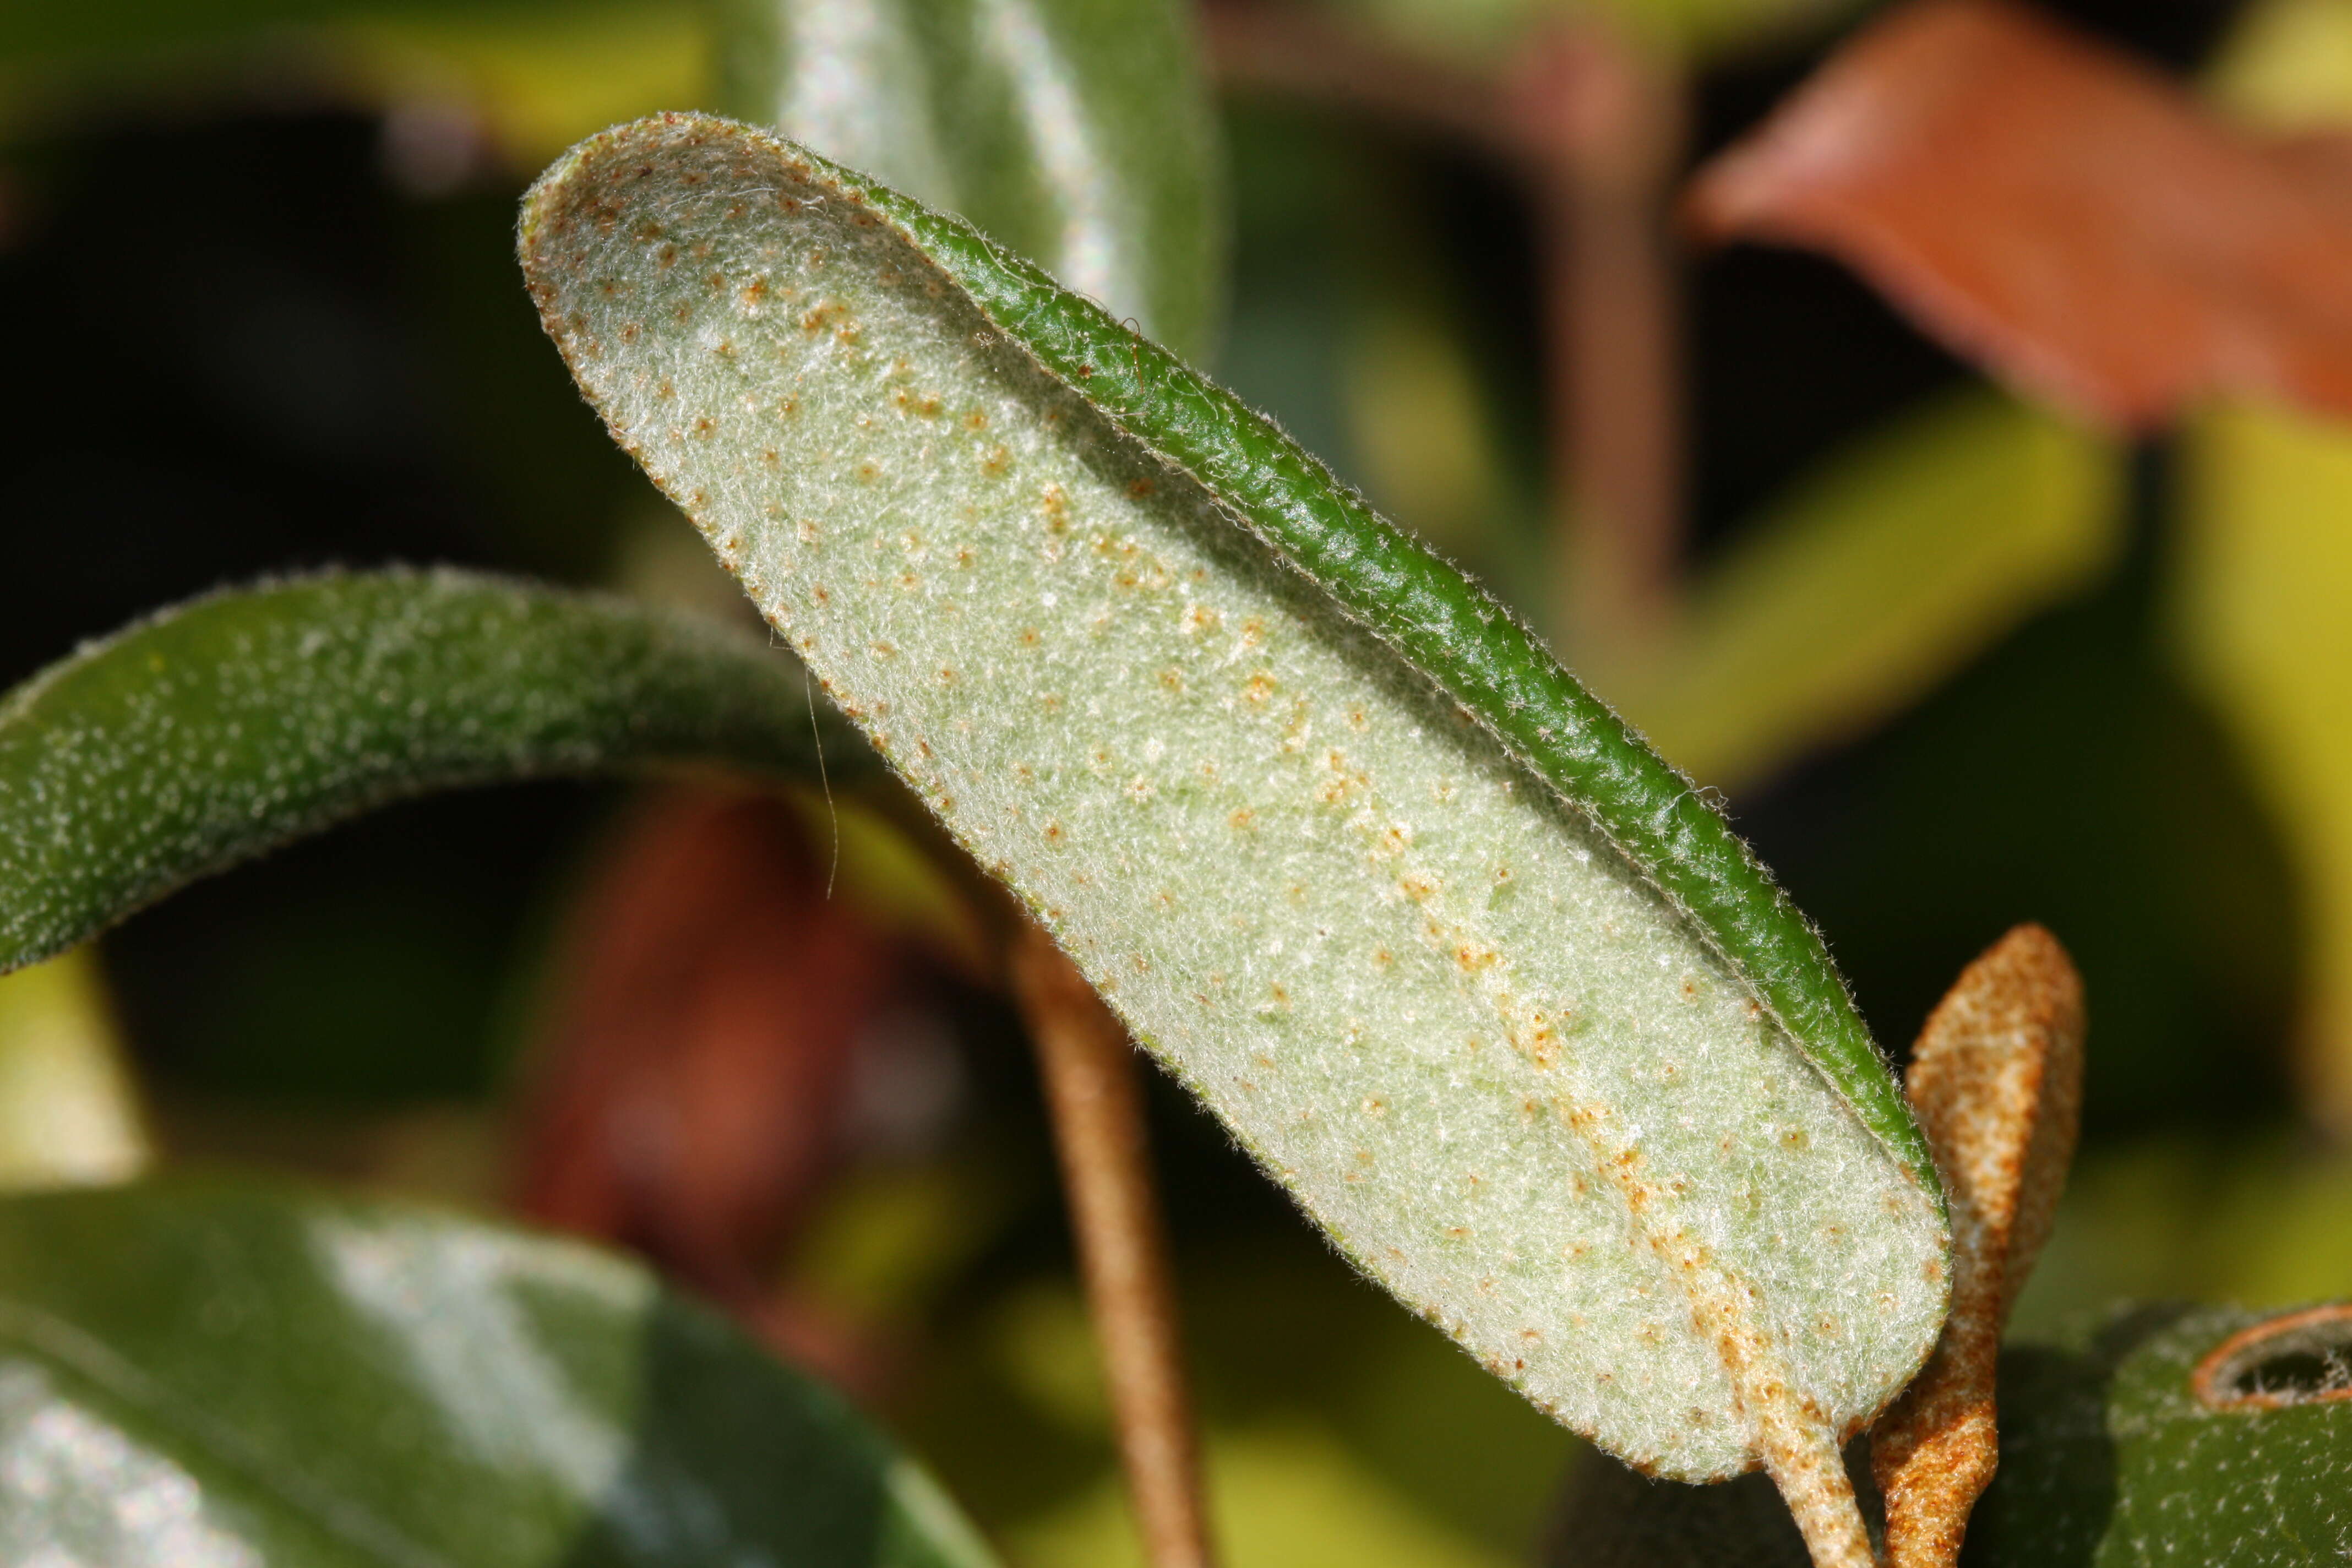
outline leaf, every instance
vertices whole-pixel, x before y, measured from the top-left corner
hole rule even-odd
[[[2125,1310],[2057,1344],[2011,1346],[2000,1356],[1999,1471],[1970,1518],[1964,1562],[1977,1568],[2138,1568],[2147,1563],[2207,1564],[2218,1568],[2326,1568],[2352,1549],[2352,1521],[2343,1506],[2352,1480],[2352,1304],[2273,1313],[2231,1308],[2166,1306]],[[1549,1562],[1594,1568],[1803,1568],[1802,1546],[1771,1513],[1771,1500],[1748,1479],[1702,1492],[1648,1482],[1605,1463],[1584,1466],[1572,1482]],[[2230,1394],[2239,1384],[2268,1387],[2270,1398],[2220,1403],[2200,1394]]]
[[[2241,1377],[2282,1389],[2325,1377],[2329,1356],[2352,1356],[2352,1307],[2305,1313],[2259,1313],[2227,1308],[2153,1308],[2116,1316],[2095,1332],[2057,1347],[2016,1347],[2003,1356],[2000,1423],[2001,1468],[1971,1523],[1969,1561],[2009,1568],[2113,1568],[2158,1562],[2269,1568],[2338,1563],[2352,1546],[2352,1521],[2343,1503],[2352,1493],[2352,1403],[2339,1392],[2265,1407],[2257,1403],[2213,1404],[2199,1396],[2200,1380],[2223,1394]]]
[[[645,800],[601,854],[551,966],[556,981],[533,1050],[537,1068],[521,1132],[520,1208],[533,1221],[629,1247],[707,1299],[724,1304],[782,1353],[859,1392],[874,1383],[870,1346],[781,1295],[775,1284],[787,1254],[852,1146],[858,1058],[925,976],[914,932],[837,881],[822,820],[812,824],[779,792],[676,785]],[[922,1115],[919,1080],[891,1099]]]
[[[1127,1021],[1364,1267],[1559,1419],[1652,1467],[1693,1478],[1811,1464],[1917,1368],[1942,1318],[1946,1245],[1931,1165],[1818,940],[1716,814],[1479,591],[1371,515],[1282,435],[1171,357],[957,223],[746,126],[669,115],[593,138],[549,173],[526,204],[520,247],[544,320],[597,406],[868,734],[983,864],[1014,885]]]
[[[1187,5],[1171,0],[728,0],[719,8],[720,109],[770,125],[937,207],[960,213],[1007,247],[1035,259],[1063,283],[1196,361],[1208,354],[1221,311],[1224,236],[1216,136]]]
[[[1753,135],[1703,169],[1693,190],[1693,211],[1714,234],[1811,247],[1844,259],[1937,337],[2035,396],[2110,426],[2148,427],[2212,390],[2256,394],[2352,415],[2352,315],[2339,281],[2352,263],[2352,202],[2199,107],[2177,85],[2120,53],[2003,0],[1916,0],[1867,28]]]
[[[2114,562],[2122,543],[2122,455],[2113,445],[2013,401],[1972,393],[1906,417],[1834,460],[1743,532],[1699,588],[1685,627],[1640,662],[1595,673],[1599,683],[1664,753],[1692,773],[1731,787],[1757,779],[1808,750],[1843,740],[1914,700],[2020,620],[2079,589]]]
[[[488,0],[467,5],[433,0],[105,0],[87,6],[11,6],[0,12],[0,135],[32,136],[74,123],[90,110],[146,101],[250,108],[293,94],[367,114],[390,113],[386,145],[398,172],[404,132],[423,131],[433,142],[423,168],[427,182],[465,178],[467,162],[491,151],[525,171],[598,126],[702,92],[710,57],[709,27],[700,7],[650,0],[601,0],[586,6],[540,0]]]
[[[2352,665],[2352,621],[2345,614],[2352,579],[2352,438],[2340,427],[2272,411],[2225,407],[2197,421],[2187,433],[2179,552],[2171,608],[2187,671],[2243,746],[2254,777],[2295,853],[2305,893],[2305,984],[2299,1030],[2306,1104],[2323,1123],[2352,1129],[2352,838],[2347,837],[2347,778],[2352,778],[2352,715],[2343,705],[2343,671]]]
[[[245,1178],[0,1201],[0,1553],[9,1563],[89,1563],[131,1568],[472,1564],[850,1568],[982,1568],[993,1559],[929,1478],[828,1391],[769,1360],[714,1316],[664,1292],[646,1271],[608,1254],[398,1205],[328,1197]]]
[[[94,952],[83,950],[0,979],[0,1189],[122,1181],[140,1173],[153,1157],[142,1107],[124,1054]]]
[[[0,972],[56,953],[190,880],[393,799],[467,784],[709,760],[763,771],[806,769],[814,740],[799,670],[757,641],[727,628],[630,605],[451,571],[306,577],[198,599],[157,616],[47,668],[0,700]]]
[[[1766,40],[1820,25],[1854,8],[1854,0],[1600,0],[1590,4],[1570,0],[1307,0],[1307,7],[1362,14],[1402,40],[1436,56],[1506,57],[1533,36],[1571,26],[1597,10],[1650,48],[1703,58],[1753,48]],[[1235,0],[1236,8],[1254,0]]]

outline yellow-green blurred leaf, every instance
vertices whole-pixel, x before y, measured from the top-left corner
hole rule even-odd
[[[2283,128],[2352,121],[2352,0],[2258,0],[2245,8],[2206,75],[2209,93],[2220,105],[2253,122]]]
[[[1903,419],[1810,479],[1737,542],[1704,583],[1681,635],[1635,665],[1592,673],[1600,688],[1673,760],[1698,778],[1726,785],[1753,779],[1810,748],[1851,736],[1906,704],[2024,617],[2081,587],[2112,563],[2120,542],[2121,456],[2115,446],[2011,400],[1977,391]]]
[[[2011,1339],[2046,1339],[2122,1299],[2225,1300],[2258,1308],[2282,1307],[2342,1290],[2352,1275],[2352,1156],[2276,1137],[2240,1142],[2206,1142],[2163,1136],[2091,1152],[2071,1175],[2051,1239],[2011,1321]]]
[[[1486,399],[1464,342],[1432,310],[1391,305],[1373,310],[1345,343],[1339,391],[1351,445],[1360,455],[1369,491],[1376,501],[1432,543],[1451,552],[1479,550],[1486,542],[1482,536],[1505,504],[1503,475],[1506,467]]]
[[[157,19],[100,37],[83,28],[0,30],[0,134],[20,134],[86,111],[149,100],[232,108],[262,90],[274,100],[303,97],[366,112],[416,110],[447,118],[450,135],[478,134],[515,170],[528,169],[597,127],[655,110],[699,105],[707,96],[710,48],[707,14],[688,0],[614,0],[578,6],[509,4],[466,7],[375,3],[261,4],[143,8]]]
[[[125,1181],[143,1171],[152,1156],[135,1088],[124,1062],[93,952],[86,946],[0,979],[0,1189]]]
[[[1400,40],[1457,57],[1495,57],[1531,33],[1550,30],[1578,18],[1598,16],[1664,49],[1697,57],[1757,42],[1759,38],[1829,23],[1858,7],[1858,0],[1325,0],[1335,8],[1366,15]]]
[[[2352,1130],[2352,429],[2280,412],[2238,407],[2210,413],[2188,431],[2176,605],[2181,649],[2189,674],[2240,739],[2255,779],[2299,860],[2304,878],[2307,986],[2301,1028],[2311,1107],[2329,1126]]]
[[[1248,1431],[1209,1433],[1205,1448],[1215,1532],[1226,1568],[1506,1568],[1507,1560],[1454,1533],[1398,1494],[1326,1432],[1303,1423]],[[1006,1556],[1018,1568],[1140,1568],[1143,1561],[1117,1479],[1108,1475],[1097,1488],[1041,1521],[1011,1533]]]
[[[708,97],[710,43],[703,9],[670,0],[623,0],[541,15],[388,17],[353,21],[331,36],[366,105],[451,102],[479,116],[494,147],[516,169],[533,167],[594,129],[659,110],[699,106]]]

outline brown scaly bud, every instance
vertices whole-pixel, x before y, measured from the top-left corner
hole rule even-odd
[[[1949,1318],[1927,1366],[1873,1431],[1873,1469],[1886,1503],[1885,1560],[1890,1568],[1948,1568],[1957,1563],[1970,1510],[1996,1468],[1995,1369],[2004,1323],[2050,1228],[2079,1128],[2084,1016],[2081,980],[2062,945],[2042,926],[2015,927],[1970,965],[1936,1009],[1921,1034],[1906,1079],[1908,1098],[1936,1154],[1949,1196],[1955,1269]]]

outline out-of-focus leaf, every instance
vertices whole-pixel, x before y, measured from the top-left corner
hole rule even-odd
[[[1855,8],[1859,0],[1275,0],[1362,14],[1403,43],[1444,56],[1492,58],[1505,55],[1532,34],[1588,23],[1595,12],[1652,47],[1696,58],[1753,45],[1764,38],[1826,22]]]
[[[2226,1300],[2256,1308],[2278,1308],[2314,1299],[2352,1278],[2352,1156],[2296,1138],[2189,1140],[2161,1137],[2090,1152],[2071,1178],[2048,1248],[2019,1305],[2011,1330],[2021,1340],[2051,1340],[2118,1300]]]
[[[152,1156],[134,1083],[125,1063],[94,953],[85,949],[0,978],[0,1189],[123,1181],[139,1174]]]
[[[1698,587],[1684,626],[1636,663],[1591,670],[1596,682],[1676,763],[1696,777],[1730,786],[1757,778],[1808,749],[1851,736],[1902,707],[2022,619],[2083,586],[2110,565],[2122,542],[2122,455],[2109,443],[2009,400],[1973,394],[1906,419],[1836,460],[1742,535]]]
[[[1716,816],[1482,594],[1361,508],[1303,452],[1180,363],[956,222],[761,132],[704,117],[667,116],[592,140],[544,177],[525,206],[520,249],[544,321],[612,426],[966,845],[1034,904],[1094,982],[1362,1264],[1559,1417],[1663,1468],[1707,1477],[1769,1459],[1783,1480],[1801,1477],[1911,1374],[1942,1316],[1945,1243],[1917,1135],[1814,937]]]
[[[2130,1312],[2059,1347],[2014,1347],[2003,1356],[2000,1389],[2001,1469],[1970,1521],[1968,1562],[1993,1568],[2122,1568],[2150,1563],[2214,1564],[2235,1568],[2324,1568],[2352,1553],[2352,1308],[2319,1321],[2225,1308]],[[2246,1401],[2217,1407],[2199,1394],[2263,1387],[2284,1404]],[[2248,1334],[2264,1322],[2279,1325],[2275,1339]]]
[[[1326,1432],[1297,1423],[1284,1427],[1207,1434],[1204,1455],[1217,1539],[1227,1568],[1502,1568],[1512,1560],[1456,1534],[1400,1494]],[[1026,1568],[1141,1568],[1145,1561],[1114,1479],[1106,1477],[1102,1485],[1048,1517],[1021,1528],[1008,1545]],[[1766,1485],[1763,1495],[1789,1530],[1788,1514]]]
[[[719,13],[720,108],[783,133],[940,208],[959,212],[993,237],[1192,360],[1204,356],[1221,316],[1224,242],[1218,152],[1188,6],[1182,0],[723,0]]]
[[[1913,0],[1852,42],[1756,134],[1708,165],[1694,186],[1694,211],[1713,233],[1818,247],[1849,263],[1933,333],[2031,394],[2116,426],[2158,425],[2198,395],[2218,390],[2280,396],[2315,408],[2352,415],[2352,300],[2341,282],[2352,270],[2352,204],[2328,195],[2143,65],[2003,0]]]
[[[2352,122],[2352,4],[2345,0],[2255,0],[2244,6],[2206,74],[2208,93],[2218,104],[2244,120],[2280,130]]]
[[[705,9],[684,0],[608,0],[578,5],[517,0],[467,6],[436,0],[233,0],[190,4],[10,6],[0,27],[0,134],[22,133],[85,110],[154,100],[240,106],[265,82],[274,99],[296,92],[358,110],[431,117],[404,130],[426,135],[479,139],[516,169],[528,169],[599,125],[707,96],[710,32]],[[472,157],[472,149],[449,148],[445,156]]]
[[[814,773],[814,733],[800,670],[752,636],[616,601],[444,571],[321,575],[196,599],[86,647],[0,697],[0,970],[55,953],[185,882],[393,799],[462,785],[669,763],[718,763],[765,772]],[[836,728],[831,754],[852,770],[864,750]]]
[[[446,15],[362,14],[324,36],[318,47],[335,81],[362,107],[389,109],[395,114],[455,110],[470,115],[509,169],[528,170],[597,127],[677,103],[703,101],[709,97],[711,32],[704,7],[674,0],[605,0],[541,10],[478,13],[461,7]]]
[[[773,794],[677,785],[648,800],[604,857],[553,967],[551,1011],[536,1050],[537,1081],[523,1138],[521,1208],[535,1220],[632,1247],[744,1319],[773,1346],[857,1389],[872,1386],[872,1370],[855,1335],[774,1289],[784,1256],[856,1131],[850,1110],[861,1064],[895,1046],[887,1032],[919,985],[914,933],[837,881],[823,819],[808,823],[791,802]],[[894,1100],[915,1117],[948,1107],[929,1081],[896,1083]]]
[[[2237,735],[2304,868],[2307,989],[2301,1028],[2312,1108],[2330,1126],[2352,1131],[2352,704],[2347,699],[2352,645],[2352,432],[2280,413],[2240,408],[2217,411],[2192,426],[2188,444],[2176,600],[2180,645],[2190,673]]]
[[[1360,456],[1369,493],[1418,535],[1456,556],[1488,545],[1486,535],[1507,507],[1505,460],[1475,369],[1457,337],[1431,310],[1392,307],[1370,309],[1344,345],[1338,388],[1350,447]]]
[[[15,5],[0,15],[0,56],[66,59],[98,57],[139,58],[173,49],[215,47],[237,39],[365,17],[436,20],[468,15],[530,17],[553,22],[573,7],[561,0],[92,0],[71,5]]]
[[[218,1180],[0,1201],[0,1556],[12,1563],[92,1563],[113,1568],[421,1567],[425,1564],[825,1568],[984,1568],[991,1556],[929,1478],[828,1391],[775,1364],[708,1312],[664,1293],[642,1269],[587,1248],[393,1205],[326,1197],[273,1184]]]

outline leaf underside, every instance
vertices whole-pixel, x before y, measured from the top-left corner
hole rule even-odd
[[[0,699],[0,973],[58,952],[185,882],[393,799],[467,784],[706,760],[759,771],[810,772],[815,745],[800,669],[753,636],[625,603],[451,571],[320,575],[209,596],[163,613],[64,659]]]
[[[993,1560],[931,1480],[830,1392],[773,1363],[716,1316],[666,1294],[643,1268],[572,1243],[521,1235],[397,1205],[329,1198],[247,1178],[0,1200],[0,1559],[12,1563],[103,1563],[109,1568],[415,1568],[460,1563],[492,1568],[983,1568]]]
[[[1773,1419],[1844,1429],[1873,1413],[1924,1359],[1943,1313],[1945,1239],[1936,1191],[1915,1131],[1857,1023],[1811,1063],[1773,1015],[1852,1009],[1813,937],[1716,816],[1472,586],[1375,521],[1271,426],[966,229],[761,132],[702,117],[665,116],[585,142],[546,176],[525,205],[522,258],[548,327],[614,431],[689,515],[835,698],[977,857],[1024,896],[1144,1041],[1211,1106],[1358,1262],[1559,1418],[1649,1468],[1697,1479],[1744,1470]],[[1706,920],[1707,900],[1765,921],[1760,939]]]

